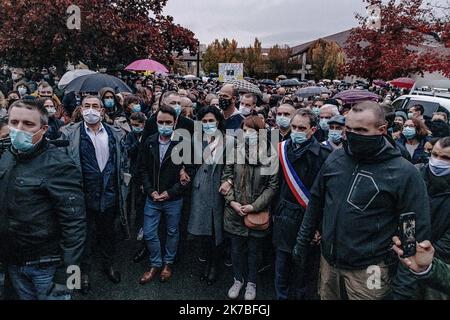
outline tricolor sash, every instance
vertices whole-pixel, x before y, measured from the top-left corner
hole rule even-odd
[[[287,145],[288,140],[279,144],[279,152],[280,160],[284,175],[287,183],[295,197],[301,206],[306,210],[310,200],[311,196],[308,190],[301,181],[288,159],[287,154],[287,149],[288,143]]]

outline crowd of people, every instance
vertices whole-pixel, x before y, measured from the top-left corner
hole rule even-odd
[[[133,89],[132,93],[106,87],[96,92],[66,92],[60,89],[56,69],[44,69],[38,73],[18,68],[0,70],[0,273],[6,275],[18,299],[71,299],[71,293],[67,286],[67,267],[75,265],[81,268],[81,293],[89,293],[95,252],[99,252],[103,274],[114,283],[121,283],[121,274],[115,265],[117,242],[133,237],[139,240],[133,261],[147,263],[147,270],[138,281],[142,286],[156,280],[167,282],[172,278],[181,242],[192,240],[193,250],[203,268],[200,279],[213,287],[221,273],[218,265],[225,263],[234,273],[227,294],[230,299],[257,299],[258,271],[273,266],[276,299],[447,299],[448,295],[431,287],[394,256],[392,238],[399,235],[399,215],[411,212],[416,214],[415,235],[418,242],[430,240],[440,261],[450,263],[450,132],[447,112],[437,112],[427,118],[423,105],[418,104],[407,110],[395,110],[391,102],[403,92],[398,89],[340,82],[317,83],[330,91],[303,99],[296,94],[298,88],[264,84],[254,79],[261,93],[213,79],[190,80],[169,76],[118,75]],[[347,88],[367,89],[380,95],[380,101],[362,101],[351,105],[332,97]],[[199,149],[181,155],[182,161],[175,161],[172,155],[186,152],[184,140],[174,138],[181,130],[195,136],[200,130],[204,138]],[[380,285],[368,286],[368,267],[378,267]],[[245,163],[229,161],[228,149],[244,156]],[[267,151],[270,163],[252,154]],[[191,160],[197,151],[203,156],[201,164]],[[275,161],[277,170],[266,170]]]

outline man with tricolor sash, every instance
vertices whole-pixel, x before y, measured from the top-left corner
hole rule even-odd
[[[301,109],[296,113],[291,121],[291,138],[279,144],[279,156],[282,169],[279,174],[280,190],[273,216],[273,242],[276,250],[275,275],[275,284],[277,299],[284,300],[289,298],[300,299],[312,299],[315,295],[317,279],[313,279],[318,274],[320,251],[318,244],[319,238],[318,236],[315,243],[311,245],[311,250],[318,258],[310,264],[310,272],[304,272],[313,277],[306,280],[305,285],[301,285],[304,281],[300,281],[300,276],[295,270],[292,258],[292,251],[294,247],[297,234],[302,223],[303,217],[310,198],[310,190],[321,167],[331,152],[330,148],[319,143],[313,136],[317,129],[318,121],[316,115],[308,109]]]

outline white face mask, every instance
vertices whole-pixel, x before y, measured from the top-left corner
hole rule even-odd
[[[246,116],[250,115],[251,111],[251,109],[247,107],[243,106],[245,105],[240,105],[240,106],[239,110],[242,115]]]
[[[101,115],[100,111],[90,108],[85,110],[84,110],[82,114],[83,114],[83,117],[86,123],[93,125],[96,124],[101,121]]]
[[[24,87],[20,87],[19,86],[18,91],[20,95],[20,96],[24,96],[27,92],[27,89]]]
[[[56,108],[54,107],[46,107],[48,113],[50,117],[54,115],[55,115],[56,111]]]

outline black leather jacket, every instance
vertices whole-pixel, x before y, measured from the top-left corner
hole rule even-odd
[[[65,265],[58,269],[56,282],[66,276],[66,266],[79,264],[84,247],[86,230],[84,199],[80,172],[74,163],[64,151],[50,145],[46,140],[42,140],[30,153],[19,153],[12,148],[5,152],[0,161],[0,261],[12,264],[20,264],[38,259],[45,256],[60,255]]]

